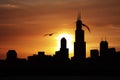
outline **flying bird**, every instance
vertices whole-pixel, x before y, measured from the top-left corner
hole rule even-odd
[[[46,36],[54,36],[52,35],[56,33],[50,33],[48,34],[43,35]]]
[[[89,27],[85,24],[81,24],[84,26],[88,29],[89,32],[91,32]]]

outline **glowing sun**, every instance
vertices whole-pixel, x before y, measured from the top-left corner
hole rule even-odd
[[[73,53],[73,39],[72,35],[65,33],[61,33],[63,34],[59,34],[57,37],[58,42],[58,46],[57,47],[59,51],[60,47],[60,42],[63,37],[67,40],[67,48],[69,48],[69,53]]]

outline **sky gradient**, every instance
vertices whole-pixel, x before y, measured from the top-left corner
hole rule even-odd
[[[85,30],[85,39],[87,46],[87,56],[89,56],[90,49],[99,49],[99,45],[100,41],[106,37],[106,39],[109,43],[109,47],[115,47],[117,51],[120,51],[120,8],[120,0],[0,0],[0,59],[5,59],[6,53],[9,49],[14,49],[18,52],[18,57],[25,58],[28,56],[35,54],[39,51],[45,51],[47,56],[48,55],[53,55],[58,49],[57,44],[58,46],[59,42],[56,38],[61,34],[64,33],[70,34],[72,37],[74,43],[74,39],[75,23],[77,19],[78,13],[80,11],[81,11],[82,17],[82,21],[90,27],[91,31],[91,33],[88,32],[86,28],[82,28]],[[50,32],[55,32],[56,34],[50,37],[44,37],[43,35],[47,33],[52,33]],[[70,56],[73,56],[72,52],[70,52]]]

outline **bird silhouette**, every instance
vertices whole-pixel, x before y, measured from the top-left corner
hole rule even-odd
[[[52,35],[56,33],[50,33],[48,34],[43,35],[46,36],[54,36]]]
[[[91,32],[89,27],[85,24],[82,23],[82,25],[86,27],[87,28],[89,32]]]

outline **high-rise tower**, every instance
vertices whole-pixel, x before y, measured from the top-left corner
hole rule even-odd
[[[83,31],[82,26],[84,26],[80,18],[80,16],[79,16],[76,22],[76,26],[75,35],[74,50],[74,60],[78,62],[84,62],[86,57],[86,42],[84,40],[84,29]]]
[[[65,59],[68,59],[68,50],[66,40],[64,37],[61,39],[61,48],[60,49],[61,57]]]
[[[106,57],[108,53],[108,43],[105,39],[105,41],[101,41],[100,44],[100,56],[102,57]]]
[[[55,56],[54,54],[55,62],[60,63],[67,63],[69,59],[69,55],[68,52],[69,54],[69,49],[67,47],[67,42],[65,38],[63,37],[61,40],[61,44],[60,42],[61,46],[59,51],[56,51],[56,52]]]

